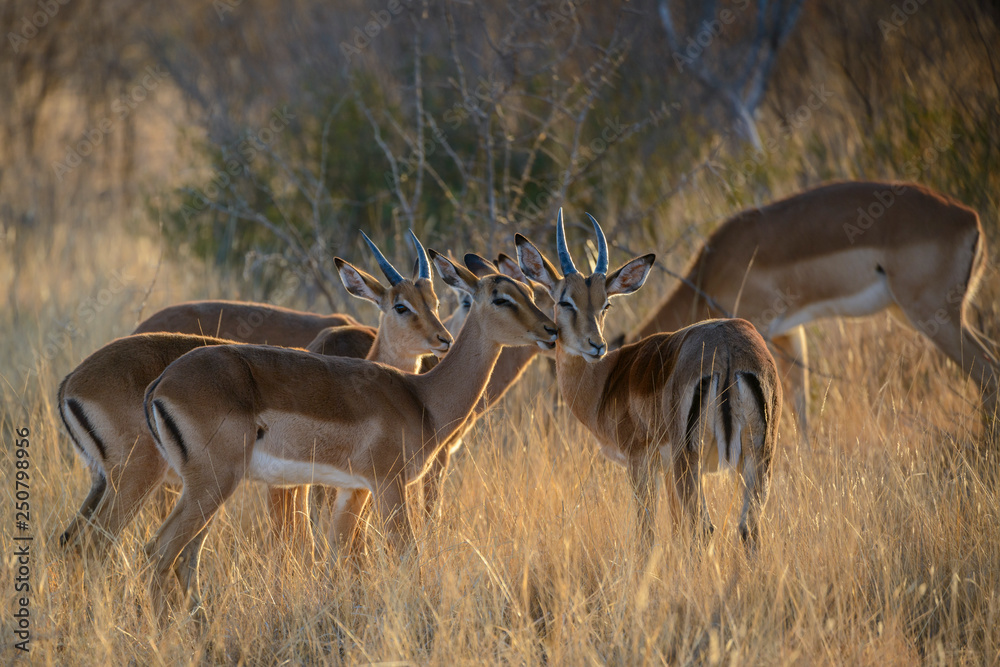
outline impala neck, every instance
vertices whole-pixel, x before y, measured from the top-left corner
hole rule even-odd
[[[600,361],[589,363],[579,356],[566,352],[557,340],[556,357],[557,382],[564,400],[577,418],[593,432],[598,432],[598,415],[608,375],[617,362],[618,350],[609,353]]]
[[[368,360],[379,362],[398,369],[408,373],[416,373],[422,355],[415,355],[394,347],[387,341],[383,331],[383,327],[379,326],[375,339],[366,358]]]
[[[496,363],[487,385],[474,409],[474,413],[477,417],[494,405],[519,378],[530,363],[541,350],[537,345],[526,345],[528,346],[510,347],[503,349]]]
[[[442,442],[459,429],[478,403],[501,352],[502,345],[486,333],[487,329],[481,320],[478,309],[474,307],[452,347],[440,362],[429,372],[412,378],[436,429],[438,441]]]

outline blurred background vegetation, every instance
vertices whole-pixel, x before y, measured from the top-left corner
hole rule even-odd
[[[38,539],[36,661],[69,664],[291,663],[388,659],[464,665],[490,656],[516,663],[744,662],[751,664],[996,664],[1000,658],[1000,555],[996,487],[982,484],[961,459],[979,429],[974,390],[927,342],[887,317],[811,323],[816,447],[798,451],[790,425],[784,427],[768,511],[771,532],[751,577],[735,538],[732,477],[709,481],[709,502],[723,538],[704,558],[684,536],[665,537],[662,559],[647,570],[635,565],[632,528],[619,509],[631,500],[623,471],[606,463],[568,412],[552,409],[552,382],[540,369],[520,383],[515,399],[485,418],[449,477],[443,527],[421,533],[425,579],[385,561],[360,578],[336,571],[285,576],[280,545],[269,546],[262,491],[248,484],[209,539],[205,579],[219,623],[204,644],[180,627],[158,637],[141,604],[148,579],[141,546],[160,523],[148,516],[131,528],[111,569],[94,562],[81,578],[50,539],[68,523],[90,483],[60,426],[54,402],[59,381],[86,356],[161,307],[194,298],[256,299],[305,309],[348,311],[373,324],[375,309],[345,295],[331,268],[335,254],[374,268],[356,230],[369,232],[398,266],[413,257],[401,232],[411,225],[427,246],[442,250],[511,253],[514,230],[551,249],[555,209],[564,204],[578,264],[585,255],[583,211],[595,213],[610,236],[613,263],[655,249],[663,268],[679,270],[720,221],[739,210],[836,178],[915,179],[963,200],[981,213],[992,257],[979,301],[987,333],[999,339],[1000,5],[986,0],[675,0],[512,2],[182,0],[170,3],[81,0],[9,0],[0,5],[4,35],[0,64],[0,287],[8,306],[0,312],[0,432],[32,427],[32,499]],[[675,284],[669,274],[656,270],[643,290],[617,308],[610,328],[626,327]],[[0,568],[0,590],[13,590],[13,568]],[[427,647],[428,617],[436,640]]]
[[[1000,169],[999,5],[981,0],[840,3],[826,0],[464,2],[356,1],[253,2],[240,0],[167,3],[15,0],[0,10],[9,29],[0,66],[4,111],[0,125],[0,223],[11,261],[5,281],[15,311],[29,295],[14,288],[29,244],[44,243],[62,225],[82,233],[108,229],[154,239],[149,261],[157,261],[157,247],[186,262],[203,261],[243,281],[229,297],[268,298],[294,275],[304,306],[327,310],[341,303],[331,257],[358,252],[358,227],[382,239],[391,255],[400,231],[412,225],[428,247],[489,253],[507,250],[515,229],[547,241],[555,209],[562,204],[578,225],[585,210],[595,213],[618,245],[631,251],[657,250],[668,268],[682,266],[703,236],[729,214],[832,178],[918,179],[978,209],[995,247]]]

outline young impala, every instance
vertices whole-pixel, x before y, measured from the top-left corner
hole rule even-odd
[[[183,334],[162,333],[133,335],[113,341],[88,357],[61,383],[58,401],[60,415],[79,453],[91,469],[92,487],[79,512],[60,539],[67,547],[81,540],[99,552],[129,523],[150,495],[168,476],[169,468],[157,450],[148,429],[141,402],[147,387],[171,362],[195,348],[233,343],[227,340]],[[412,370],[420,354],[445,352],[452,340],[437,318],[437,302],[430,280],[430,267],[420,243],[413,237],[421,261],[417,280],[404,280],[369,240],[369,244],[392,286],[388,288],[343,260],[336,260],[342,280],[353,295],[375,301],[384,314],[378,332],[359,325],[338,327],[322,331],[310,345],[309,351],[338,356],[362,357],[369,353],[377,360]],[[271,491],[271,509],[278,529],[311,546],[313,537],[308,522],[303,520],[308,511],[306,493],[282,489]]]
[[[808,362],[803,325],[822,317],[864,317],[886,309],[925,336],[961,368],[981,390],[982,418],[987,440],[996,436],[998,362],[970,321],[971,302],[983,274],[986,257],[985,239],[977,213],[956,201],[917,184],[862,182],[831,183],[761,207],[737,213],[711,234],[686,271],[684,279],[625,341],[629,343],[659,331],[671,331],[706,318],[736,315],[749,319],[776,350],[775,358],[789,382],[803,439],[807,436]]]
[[[657,455],[665,473],[671,470],[675,489],[685,516],[709,533],[712,529],[701,486],[701,470],[735,469],[741,474],[745,490],[739,532],[750,547],[755,543],[759,528],[759,515],[766,500],[781,403],[781,391],[775,365],[760,334],[745,320],[712,320],[669,334],[657,334],[609,353],[603,334],[604,322],[612,298],[639,290],[655,258],[652,254],[634,259],[608,275],[608,247],[599,223],[590,217],[597,237],[598,259],[593,275],[585,276],[577,271],[566,246],[561,210],[557,222],[557,244],[562,277],[529,240],[518,234],[516,240],[520,265],[526,276],[545,285],[555,301],[555,319],[560,333],[555,352],[559,389],[574,415],[596,436],[605,456],[627,468],[638,503],[640,525],[645,545],[652,541],[656,483],[651,468]]]
[[[479,278],[432,251],[432,258],[446,283],[469,290],[474,296],[472,308],[452,349],[433,370],[417,376],[366,360],[320,357],[299,351],[257,346],[227,345],[196,350],[173,362],[146,392],[145,412],[163,455],[185,483],[179,501],[146,549],[155,570],[151,595],[161,614],[165,609],[165,589],[174,576],[185,593],[192,593],[192,604],[198,604],[197,563],[207,524],[243,479],[256,479],[272,485],[322,484],[370,491],[379,520],[385,524],[390,544],[401,553],[413,540],[404,502],[406,485],[420,478],[440,447],[462,426],[480,398],[503,346],[533,344],[551,348],[557,336],[553,322],[533,304],[527,287],[499,274]]]

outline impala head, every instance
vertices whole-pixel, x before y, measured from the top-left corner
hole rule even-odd
[[[440,321],[438,314],[438,300],[433,287],[430,265],[426,252],[411,230],[410,235],[418,254],[415,277],[409,280],[398,273],[369,238],[362,232],[390,286],[386,288],[375,278],[338,257],[335,262],[344,285],[352,295],[375,303],[383,314],[380,327],[394,346],[407,353],[417,355],[432,353],[439,357],[448,351],[454,339]]]
[[[519,265],[525,276],[543,285],[548,291],[555,303],[554,315],[559,331],[560,348],[571,354],[582,357],[589,362],[599,361],[607,352],[608,348],[603,332],[605,318],[613,297],[634,292],[642,286],[655,259],[655,255],[650,254],[635,258],[608,275],[608,252],[606,238],[598,222],[588,214],[597,236],[598,259],[593,273],[586,277],[576,269],[566,244],[562,212],[560,208],[557,221],[557,247],[562,275],[538,250],[527,238],[519,234],[515,236]]]
[[[431,257],[442,279],[451,287],[466,291],[472,295],[472,304],[469,314],[478,313],[488,334],[503,345],[514,346],[537,344],[544,350],[554,349],[557,332],[554,322],[536,306],[531,297],[531,291],[528,286],[498,273],[496,267],[478,255],[468,254],[465,258],[466,263],[476,267],[481,276],[451,261],[445,256],[430,249]]]

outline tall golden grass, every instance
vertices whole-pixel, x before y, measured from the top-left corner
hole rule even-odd
[[[662,489],[657,544],[648,563],[636,549],[634,507],[623,470],[602,459],[588,433],[554,402],[555,385],[540,362],[504,402],[471,433],[445,484],[443,520],[433,526],[417,522],[419,555],[400,563],[384,554],[377,532],[371,530],[369,556],[352,565],[305,566],[269,534],[261,489],[248,484],[230,500],[208,539],[202,561],[202,585],[210,624],[202,633],[181,614],[161,629],[151,615],[145,591],[151,574],[140,549],[157,528],[157,512],[147,507],[106,560],[81,560],[61,554],[57,538],[85,496],[90,480],[59,423],[54,395],[62,377],[93,350],[132,328],[151,282],[145,313],[187,297],[252,298],[238,281],[196,262],[157,265],[158,240],[112,228],[81,234],[62,226],[54,236],[8,244],[0,271],[11,305],[0,313],[5,340],[0,352],[4,399],[0,420],[5,446],[0,454],[3,505],[13,508],[13,430],[27,426],[31,431],[32,637],[27,662],[51,665],[138,664],[547,663],[554,664],[996,664],[1000,659],[1000,492],[988,468],[971,457],[978,432],[975,392],[930,344],[914,344],[915,334],[880,316],[859,323],[831,322],[809,327],[814,363],[824,375],[812,379],[814,437],[808,449],[800,447],[787,410],[758,555],[748,560],[734,530],[739,504],[735,477],[708,477],[708,501],[718,531],[707,544],[672,529]],[[20,655],[13,647],[13,511],[3,512],[0,641],[4,662]],[[630,308],[637,313],[654,303],[667,281],[656,278]],[[81,306],[89,298],[102,306],[92,318]],[[114,270],[130,278],[112,294]]]

